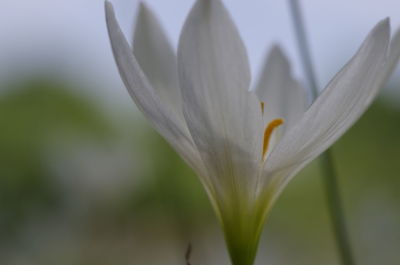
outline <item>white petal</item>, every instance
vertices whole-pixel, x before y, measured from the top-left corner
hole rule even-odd
[[[367,105],[371,104],[376,97],[380,90],[378,89],[383,87],[389,78],[391,76],[397,65],[400,57],[400,28],[394,35],[390,43],[389,47],[386,61],[385,66],[382,67],[380,78],[377,78],[378,88],[375,92],[376,93],[372,93],[367,101]]]
[[[282,118],[285,120],[284,129],[288,128],[303,115],[307,106],[307,96],[306,91],[297,80],[294,79],[289,62],[282,50],[277,46],[273,46],[269,53],[257,85],[255,91],[260,101],[264,102],[264,115],[267,122],[278,118]]]
[[[272,152],[267,162],[267,166],[266,170],[267,174],[276,174],[281,171],[285,171],[290,167],[292,172],[299,170],[299,165],[302,167],[317,156],[335,142],[345,131],[351,127],[364,112],[369,105],[371,96],[375,96],[380,86],[381,75],[385,73],[385,60],[389,42],[390,32],[390,28],[388,19],[382,21],[373,29],[356,54],[348,63],[332,80],[321,94],[306,112],[300,121],[285,134],[280,142]],[[293,176],[289,171],[286,175]]]
[[[387,68],[385,72],[382,76],[382,84],[380,85],[384,85],[384,84],[393,72],[398,64],[398,63],[400,56],[400,29],[398,29],[394,35],[391,41],[386,65]]]
[[[262,116],[259,102],[249,90],[250,74],[247,55],[244,46],[236,28],[223,4],[218,0],[198,0],[192,10],[184,26],[178,49],[178,66],[183,99],[183,108],[188,127],[203,159],[211,175],[221,184],[218,188],[226,188],[233,191],[245,191],[249,181],[254,179],[256,164],[261,158]]]
[[[125,38],[116,20],[112,5],[106,0],[105,5],[107,26],[115,59],[122,79],[130,94],[136,104],[153,126],[178,152],[183,158],[190,165],[197,171],[203,171],[201,163],[194,145],[191,139],[188,131],[166,107],[162,103],[139,66],[131,50],[131,48]]]
[[[394,35],[391,42],[390,47],[388,58],[388,63],[389,69],[388,74],[392,74],[391,73],[397,65],[399,60],[400,54],[400,29],[398,29]]]
[[[157,92],[161,99],[166,105],[171,107],[178,114],[183,118],[181,106],[181,98],[178,78],[177,61],[176,55],[160,23],[150,8],[143,3],[141,3],[139,9],[134,35],[133,48],[134,54],[139,64],[152,86]]]

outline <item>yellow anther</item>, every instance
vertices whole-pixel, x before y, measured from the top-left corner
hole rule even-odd
[[[264,160],[267,153],[270,140],[271,137],[274,130],[278,127],[283,124],[283,119],[275,119],[268,124],[264,132],[263,151],[263,152],[262,156]]]
[[[261,101],[260,103],[261,105],[261,109],[263,115],[264,113],[264,102]]]

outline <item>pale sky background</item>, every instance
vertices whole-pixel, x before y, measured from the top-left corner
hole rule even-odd
[[[120,79],[112,56],[104,19],[104,0],[1,0],[0,17],[0,82],[15,77],[20,78],[35,72],[53,75],[60,75],[74,80],[86,82],[91,85],[87,92],[102,99],[131,104]],[[337,0],[333,1],[303,0],[302,4],[311,45],[313,58],[320,85],[324,85],[354,53],[371,28],[380,20],[390,16],[393,30],[400,26],[400,0]],[[297,75],[302,75],[286,0],[224,0],[239,28],[248,50],[253,76],[256,76],[267,52],[272,43],[280,43],[292,61]],[[194,0],[148,0],[147,2],[158,15],[175,46],[184,20]],[[130,40],[138,0],[112,0],[122,27]],[[400,79],[398,73],[392,84],[400,84]]]

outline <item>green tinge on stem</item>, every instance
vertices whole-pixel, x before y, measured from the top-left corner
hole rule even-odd
[[[256,235],[255,232],[250,229],[243,228],[239,228],[235,225],[228,224],[224,228],[225,238],[226,242],[229,252],[232,263],[232,265],[253,265],[257,251],[259,239],[259,236]]]
[[[250,202],[248,196],[236,196],[230,197],[231,203],[226,203],[221,207],[218,215],[224,234],[232,265],[253,265],[255,260],[262,231],[264,226],[265,220],[268,214],[270,207],[270,193],[265,193],[257,199],[257,201]]]

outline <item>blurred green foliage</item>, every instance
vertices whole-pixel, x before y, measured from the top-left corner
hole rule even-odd
[[[135,142],[135,149],[143,151],[148,149],[147,160],[150,161],[148,167],[140,177],[146,180],[136,187],[129,200],[128,213],[135,214],[139,213],[146,219],[156,219],[161,220],[166,217],[174,220],[184,236],[190,234],[190,230],[197,224],[201,223],[205,219],[209,219],[211,211],[209,203],[197,177],[168,144],[152,129],[145,124],[146,128],[142,135],[137,136],[139,141]],[[144,161],[147,158],[143,157]]]
[[[51,176],[46,165],[46,150],[56,139],[65,140],[70,136],[85,135],[92,138],[105,139],[111,132],[111,127],[102,117],[93,103],[76,93],[65,84],[59,82],[39,79],[9,84],[6,91],[0,96],[0,122],[1,126],[0,135],[0,229],[0,238],[4,239],[4,233],[14,233],[21,221],[22,222],[33,212],[38,213],[57,206],[58,196],[57,190],[51,184]]]
[[[0,264],[1,260],[1,242],[5,245],[20,233],[33,215],[47,216],[63,210],[62,204],[64,193],[54,184],[48,151],[59,144],[77,146],[82,140],[97,141],[100,145],[122,143],[125,149],[133,150],[132,164],[137,165],[138,170],[130,174],[136,179],[135,184],[118,203],[99,215],[94,214],[93,220],[84,221],[92,228],[98,223],[102,223],[99,230],[94,229],[95,241],[103,235],[99,231],[103,230],[112,231],[114,237],[124,237],[130,226],[136,226],[136,232],[142,228],[150,232],[156,225],[162,227],[167,223],[173,223],[176,235],[183,243],[195,236],[195,232],[203,227],[216,222],[205,194],[195,175],[161,137],[150,128],[143,118],[136,119],[129,110],[121,109],[121,115],[124,126],[118,127],[104,116],[99,105],[78,92],[80,87],[52,80],[36,79],[18,82],[7,86],[0,96]],[[362,245],[360,222],[360,209],[372,199],[371,194],[377,194],[395,205],[400,205],[400,111],[389,106],[378,100],[362,118],[333,148],[335,163],[339,172],[341,189],[352,234],[356,236],[354,245]],[[321,260],[335,256],[318,167],[315,161],[291,182],[274,208],[267,226],[267,239],[274,238],[279,241],[266,240],[268,246],[282,244],[281,260],[286,260],[288,251],[299,264],[316,264]],[[79,258],[77,264],[89,264]],[[395,233],[391,243],[396,244]],[[274,251],[274,255],[279,255],[279,251]],[[381,214],[372,212],[371,216]],[[359,247],[360,252],[366,249]],[[148,236],[160,237],[156,234]],[[400,216],[399,210],[395,215]]]

